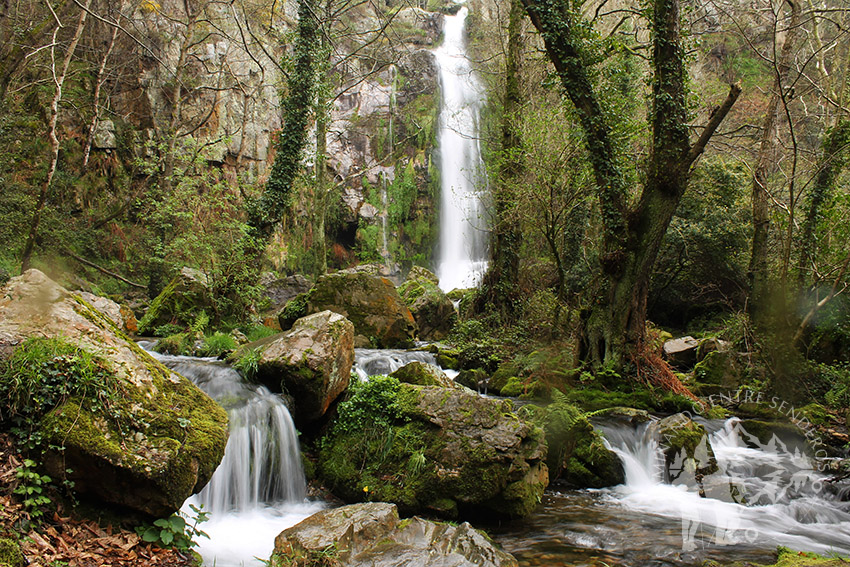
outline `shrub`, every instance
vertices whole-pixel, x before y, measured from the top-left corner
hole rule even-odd
[[[219,332],[217,332],[212,335],[204,337],[202,346],[199,352],[200,356],[205,356],[220,357],[236,349],[238,345],[235,339],[231,335]]]

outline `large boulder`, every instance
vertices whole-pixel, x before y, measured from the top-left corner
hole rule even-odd
[[[54,400],[42,407],[46,413],[31,416],[46,446],[43,462],[47,473],[55,479],[72,480],[76,491],[112,504],[125,506],[155,517],[167,516],[177,510],[187,497],[203,488],[222,459],[227,437],[227,416],[223,409],[193,384],[156,361],[122,333],[112,320],[76,294],[70,293],[35,269],[9,281],[0,292],[0,357],[11,357],[16,371],[32,377],[28,387],[50,393],[51,374],[41,374],[42,367],[63,372],[62,397],[53,390]]]
[[[74,292],[99,311],[108,317],[123,331],[127,333],[134,334],[138,331],[138,323],[134,314],[131,308],[125,305],[121,305],[107,297],[99,296],[83,291]]]
[[[530,413],[534,422],[543,428],[548,446],[547,464],[551,480],[559,480],[571,488],[599,488],[621,484],[625,481],[624,469],[618,456],[606,447],[602,438],[590,422],[587,415],[578,408],[568,403],[566,396],[555,389],[553,393],[554,402],[545,407],[529,406],[524,410]]]
[[[254,357],[257,365],[256,379],[274,391],[287,393],[294,398],[294,418],[300,424],[312,422],[322,417],[336,398],[347,388],[354,359],[354,327],[351,322],[340,314],[329,311],[323,311],[297,320],[290,330],[243,346],[233,355],[238,359],[248,356]]]
[[[395,505],[381,502],[373,502],[346,506],[322,511],[283,531],[275,540],[275,548],[269,564],[274,567],[296,564],[318,564],[322,558],[331,558],[334,565],[341,567],[396,567],[400,565],[423,567],[514,567],[518,563],[512,556],[496,548],[485,535],[466,523],[454,525],[426,520],[418,517],[401,520]]]
[[[544,431],[512,413],[510,403],[481,397],[466,390],[404,384],[389,378],[374,378],[357,389],[353,397],[340,405],[338,422],[323,442],[320,455],[320,476],[333,492],[347,501],[378,500],[394,502],[406,513],[425,511],[445,517],[516,517],[528,515],[535,509],[548,482]]]
[[[439,341],[446,337],[456,322],[457,316],[453,303],[440,288],[438,284],[439,280],[435,275],[421,267],[413,267],[407,279],[398,289],[399,294],[409,309],[417,324],[420,337],[424,340]]]
[[[411,313],[399,296],[393,283],[389,279],[362,272],[344,271],[322,276],[304,299],[307,314],[328,310],[344,315],[354,324],[355,336],[355,346],[362,347],[374,346],[382,348],[411,347],[417,334],[416,324]],[[281,320],[281,327],[285,328],[285,322]]]
[[[663,353],[668,362],[673,366],[681,369],[692,368],[697,360],[697,354],[700,343],[698,340],[690,336],[685,336],[665,341],[663,345]]]
[[[155,334],[158,328],[168,324],[181,328],[189,327],[201,312],[210,308],[211,294],[208,279],[205,274],[192,268],[184,267],[169,283],[152,302],[150,306],[138,324],[139,333],[143,335]],[[169,329],[159,334],[166,335],[174,334],[175,329]]]

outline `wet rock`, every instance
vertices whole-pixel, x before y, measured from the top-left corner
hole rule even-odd
[[[346,506],[322,511],[283,531],[275,540],[275,548],[270,564],[274,567],[289,565],[293,560],[311,564],[311,560],[332,555],[334,564],[343,567],[395,567],[402,565],[413,567],[513,567],[518,564],[513,557],[495,547],[485,535],[466,523],[455,526],[416,517],[400,521],[396,505],[380,502],[373,502]]]
[[[655,437],[665,456],[665,480],[671,483],[678,483],[696,484],[702,491],[702,480],[704,476],[715,472],[719,469],[715,456],[704,427],[692,420],[684,414],[678,413],[653,423],[649,427],[649,434]]]
[[[54,478],[73,481],[76,491],[96,500],[127,507],[155,517],[168,516],[180,507],[186,498],[204,487],[222,458],[227,438],[227,416],[223,409],[193,384],[156,361],[123,334],[116,324],[79,295],[69,292],[36,270],[31,270],[11,280],[0,291],[0,356],[11,356],[15,349],[28,348],[32,341],[49,341],[57,349],[71,349],[68,360],[73,360],[75,349],[85,350],[98,361],[104,386],[117,393],[105,400],[96,397],[91,388],[61,400],[40,419],[39,429],[47,447],[43,460],[47,473]],[[78,377],[68,376],[69,383]]]
[[[396,400],[392,404],[381,403],[379,409],[391,405],[379,423],[377,411],[359,409],[370,417],[358,427],[335,431],[324,440],[320,458],[320,476],[333,492],[347,501],[360,501],[367,498],[394,502],[404,511],[412,513],[424,511],[445,517],[518,517],[527,515],[535,509],[548,482],[545,439],[542,430],[513,413],[509,402],[487,399],[462,389],[395,384],[396,391],[389,390],[386,395]],[[344,418],[344,408],[340,406],[340,419]]]
[[[392,282],[386,278],[359,271],[345,271],[322,276],[304,299],[307,314],[327,310],[344,315],[354,324],[355,338],[355,346],[362,347],[375,346],[381,348],[392,348],[412,346],[417,334],[416,324],[410,311],[405,305]]]
[[[322,311],[297,320],[289,331],[259,340],[240,347],[232,357],[237,360],[246,356],[258,357],[256,379],[276,392],[285,392],[294,398],[294,419],[300,424],[312,422],[322,417],[336,398],[347,388],[354,359],[354,328],[351,322],[340,314],[329,311]]]
[[[406,282],[398,287],[399,294],[409,309],[418,326],[420,339],[438,341],[446,337],[458,318],[453,304],[439,287],[437,277],[432,273],[418,266],[412,269]]]
[[[553,403],[545,407],[530,406],[526,409],[532,416],[534,422],[543,428],[548,446],[547,464],[551,480],[559,480],[568,486],[575,488],[599,488],[621,484],[625,481],[623,466],[618,456],[605,447],[603,439],[580,409],[570,404],[564,395],[555,390]]]
[[[438,386],[446,388],[457,388],[461,386],[457,384],[436,366],[418,361],[413,361],[393,372],[391,375],[403,383],[425,386]]]
[[[172,324],[181,327],[189,327],[201,312],[209,309],[211,295],[208,280],[205,274],[195,269],[184,267],[180,271],[153,301],[138,325],[139,333],[143,335],[153,334],[157,328],[166,324]]]

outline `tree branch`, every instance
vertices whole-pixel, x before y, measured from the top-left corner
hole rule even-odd
[[[712,113],[709,120],[699,138],[690,148],[685,158],[685,169],[689,169],[704,151],[709,141],[725,118],[741,93],[742,89],[739,83],[730,85],[730,89],[724,102],[717,108]]]

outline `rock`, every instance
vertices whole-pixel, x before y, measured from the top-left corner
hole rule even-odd
[[[699,341],[690,336],[684,336],[679,338],[668,340],[663,344],[663,352],[665,357],[671,365],[680,368],[691,368],[696,362],[697,350],[699,346]]]
[[[232,357],[238,359],[250,352],[257,352],[259,356],[256,379],[276,392],[286,392],[295,399],[294,418],[300,424],[312,422],[322,417],[336,398],[347,388],[354,359],[354,328],[351,322],[341,315],[330,311],[322,311],[297,320],[288,332],[271,336],[240,347]]]
[[[648,433],[656,438],[665,456],[665,480],[670,483],[681,483],[696,484],[702,492],[703,476],[712,474],[718,470],[717,462],[704,427],[692,420],[684,414],[678,413],[653,423],[649,427]]]
[[[0,292],[0,356],[10,356],[16,348],[29,348],[26,339],[59,342],[91,353],[104,373],[107,387],[118,391],[114,398],[94,399],[76,393],[60,401],[40,419],[39,429],[47,447],[43,460],[46,471],[55,480],[71,480],[77,492],[102,501],[127,507],[155,517],[168,516],[180,507],[186,498],[204,487],[221,460],[227,439],[227,416],[223,409],[193,384],[160,364],[124,335],[114,322],[78,295],[69,292],[36,270],[31,270],[11,280]]]
[[[269,278],[262,283],[264,289],[263,294],[266,298],[269,304],[266,312],[275,317],[284,307],[290,300],[301,294],[308,292],[313,284],[303,275],[298,274],[281,278]]]
[[[629,425],[633,427],[651,421],[652,417],[648,412],[644,410],[626,407],[613,407],[595,411],[587,416],[595,421],[598,420],[612,421],[623,424]]]
[[[140,334],[146,335],[153,334],[158,327],[169,323],[182,327],[187,327],[192,324],[201,311],[209,308],[210,302],[210,291],[207,276],[201,272],[192,268],[184,267],[180,271],[153,301],[138,325]],[[164,334],[174,334],[170,332]]]
[[[625,481],[624,469],[617,455],[605,447],[602,437],[595,430],[584,413],[578,408],[568,403],[566,396],[558,391],[553,391],[555,402],[545,407],[529,406],[534,422],[543,428],[548,446],[547,464],[551,480],[558,479],[568,486],[575,488],[599,488],[621,484]]]
[[[336,428],[323,441],[320,457],[320,476],[333,492],[347,501],[380,500],[395,502],[403,511],[414,513],[424,511],[445,517],[518,517],[530,514],[536,507],[548,482],[544,431],[512,413],[510,403],[481,397],[463,390],[405,384],[386,378],[386,398],[372,391],[369,398],[381,400],[372,407],[359,406],[354,410],[364,419],[356,427]],[[350,417],[346,405],[340,405],[340,420]],[[394,399],[393,403],[383,402],[388,397]]]
[[[737,390],[741,377],[741,369],[737,359],[737,354],[729,350],[713,350],[708,352],[702,360],[695,365],[693,373],[695,381],[699,383],[719,386],[723,386],[727,390]]]
[[[424,386],[438,386],[446,388],[457,388],[461,386],[457,384],[436,366],[418,361],[413,361],[393,372],[390,375],[398,379],[400,382]]]
[[[313,560],[333,554],[333,564],[342,567],[396,567],[401,565],[428,567],[514,567],[518,565],[513,557],[495,547],[485,535],[466,523],[457,526],[423,519],[418,517],[400,520],[396,506],[388,503],[373,502],[345,506],[320,512],[285,530],[275,540],[275,547],[270,563],[271,567],[282,567],[295,561],[310,565]]]
[[[305,298],[307,314],[329,310],[347,317],[354,324],[355,336],[355,346],[375,346],[383,348],[411,347],[416,337],[416,324],[410,311],[404,304],[391,280],[363,272],[345,271],[322,276]],[[284,320],[280,325],[284,329]]]
[[[99,296],[83,291],[74,292],[94,307],[99,311],[111,319],[114,324],[121,330],[134,335],[138,330],[138,323],[133,312],[129,307],[121,305],[110,299],[105,297]]]
[[[480,369],[473,369],[469,370],[464,370],[460,371],[454,381],[456,383],[483,394],[489,393],[489,386],[490,378],[484,370]]]
[[[97,124],[92,141],[92,148],[97,149],[117,149],[117,137],[115,125],[112,120],[104,119],[100,119]]]
[[[417,266],[412,269],[407,280],[398,289],[399,294],[405,302],[418,326],[420,337],[424,340],[441,340],[447,336],[457,319],[457,315],[453,304],[439,287],[437,277],[429,271]]]

